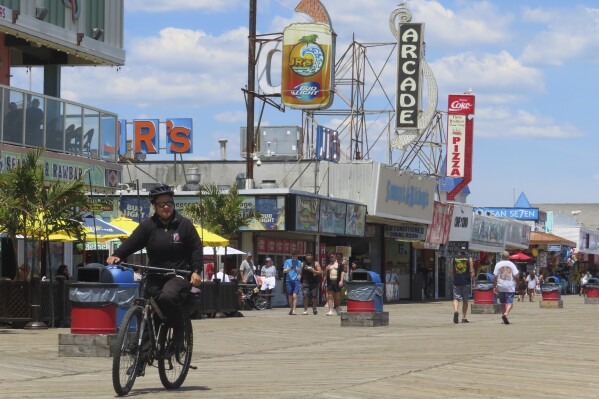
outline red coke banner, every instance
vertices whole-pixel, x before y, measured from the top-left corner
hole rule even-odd
[[[447,200],[454,200],[456,195],[471,181],[472,175],[472,158],[473,136],[473,119],[469,116],[474,114],[475,106],[475,99],[473,95],[464,94],[460,95],[449,95],[448,98],[447,140],[446,159],[446,176],[452,178],[461,178],[462,180],[451,191],[447,193]]]

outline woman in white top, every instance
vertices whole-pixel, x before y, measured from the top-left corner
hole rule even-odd
[[[538,279],[536,275],[534,270],[529,273],[529,274],[526,278],[526,282],[528,291],[529,301],[532,302],[534,297],[536,288],[538,284]]]
[[[271,294],[275,287],[276,277],[276,268],[273,264],[272,259],[269,257],[265,259],[266,263],[261,269],[261,273],[262,281],[261,290],[265,292],[268,296],[266,297],[267,301],[267,307],[268,309],[272,308],[271,301]]]

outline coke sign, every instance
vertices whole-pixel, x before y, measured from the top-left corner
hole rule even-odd
[[[470,115],[475,113],[475,103],[473,95],[449,95],[448,102],[448,114]]]
[[[474,114],[474,95],[463,94],[461,95],[448,95],[447,135],[446,164],[446,176],[452,178],[460,178],[460,182],[448,193],[446,197],[448,201],[454,200],[456,195],[471,181],[472,175],[473,120],[471,116]]]

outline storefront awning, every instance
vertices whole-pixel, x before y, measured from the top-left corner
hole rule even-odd
[[[567,246],[571,248],[574,248],[578,245],[574,242],[553,234],[541,232],[531,232],[529,244],[532,245],[543,245],[541,246],[550,245],[560,245]]]

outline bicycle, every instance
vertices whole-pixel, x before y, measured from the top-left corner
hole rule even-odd
[[[172,329],[166,325],[166,318],[158,306],[154,298],[150,296],[147,287],[146,280],[149,275],[163,274],[170,275],[176,274],[185,275],[191,275],[189,271],[128,264],[122,263],[121,266],[135,267],[143,271],[140,286],[140,298],[136,299],[123,318],[117,337],[116,352],[113,358],[112,375],[114,391],[120,396],[128,394],[138,376],[144,376],[146,365],[153,366],[156,360],[161,383],[167,389],[177,389],[182,385],[190,369],[197,369],[191,365],[193,346],[193,333],[190,316],[189,299],[186,305],[184,328],[184,347],[176,351],[172,350]]]

